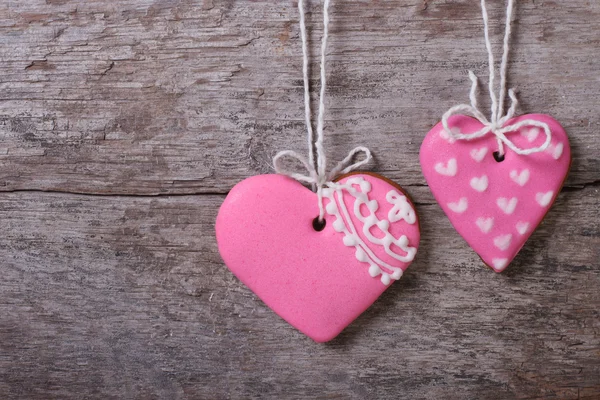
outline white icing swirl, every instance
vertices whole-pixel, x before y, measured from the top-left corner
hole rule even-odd
[[[352,219],[343,199],[344,191],[354,197],[353,213],[355,218],[362,223],[362,234],[371,244],[383,246],[385,253],[397,260],[405,263],[410,262],[414,259],[417,249],[410,246],[408,239],[405,235],[395,238],[389,231],[390,223],[404,220],[409,224],[416,224],[416,213],[405,196],[399,194],[393,189],[386,194],[386,200],[394,206],[388,213],[388,220],[380,220],[375,213],[379,208],[377,200],[370,200],[368,194],[371,190],[371,184],[362,177],[352,177],[343,184],[335,184],[323,190],[323,196],[329,200],[325,211],[334,217],[333,227],[336,231],[344,234],[343,243],[349,247],[355,247],[355,256],[360,261],[369,264],[368,272],[373,277],[381,275],[381,282],[386,285],[390,284],[392,279],[397,280],[401,277],[403,272],[401,268],[392,266],[379,258],[362,239],[353,223]],[[374,236],[370,230],[375,226],[385,235],[380,238]],[[401,249],[404,254],[399,254],[392,249],[392,244]],[[363,204],[368,211],[368,215],[363,215]]]

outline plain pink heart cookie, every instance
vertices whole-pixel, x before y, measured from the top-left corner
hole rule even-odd
[[[411,201],[401,188],[385,178],[369,173],[354,173],[341,177],[334,188],[325,188],[323,193],[326,212],[324,228],[320,231],[312,225],[319,213],[317,195],[295,180],[283,175],[261,175],[248,178],[233,188],[220,208],[216,223],[216,236],[220,253],[228,268],[275,312],[293,326],[317,342],[325,342],[334,338],[380,296],[392,281],[398,279],[415,257],[420,238],[419,222]]]
[[[498,147],[496,136],[492,134],[471,141],[455,140],[448,135],[440,122],[427,135],[420,149],[420,160],[424,176],[434,196],[457,231],[479,255],[485,263],[497,272],[503,271],[514,258],[546,214],[559,193],[570,166],[571,156],[568,138],[562,126],[548,115],[533,114],[518,117],[506,122],[507,127],[527,118],[545,123],[549,126],[552,134],[551,144],[545,151],[528,155],[519,155],[506,147],[504,161],[496,161],[494,154]],[[546,137],[542,129],[525,127],[518,132],[512,132],[505,135],[518,147],[524,149],[538,147],[544,144]],[[455,115],[449,119],[450,129],[458,133],[469,134],[484,128],[482,124],[474,118],[462,115]]]

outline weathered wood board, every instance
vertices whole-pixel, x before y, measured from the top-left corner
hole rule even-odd
[[[403,278],[337,339],[326,345],[317,345],[282,321],[226,270],[218,254],[213,231],[217,210],[228,190],[242,178],[271,171],[271,157],[281,149],[305,150],[298,15],[295,1],[171,0],[5,0],[0,3],[0,373],[0,399],[354,398],[359,399],[600,399],[600,225],[600,2],[519,0],[510,65],[510,84],[520,90],[521,111],[549,113],[566,126],[573,150],[573,169],[555,206],[507,272],[498,276],[487,269],[454,231],[429,192],[417,163],[421,138],[451,105],[468,101],[468,68],[486,80],[487,68],[478,1],[466,0],[333,1],[328,71],[326,146],[332,164],[357,145],[369,146],[377,158],[371,169],[401,183],[415,199],[424,229],[419,256]],[[314,0],[308,18],[314,60],[322,30],[320,2]],[[488,0],[496,50],[501,40],[504,0]],[[318,87],[317,62],[312,63],[313,88]]]

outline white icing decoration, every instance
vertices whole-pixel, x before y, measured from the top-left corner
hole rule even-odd
[[[330,184],[329,190],[322,193],[329,201],[325,211],[336,218],[332,225],[336,231],[344,234],[343,243],[349,247],[355,247],[355,255],[358,260],[369,264],[368,274],[373,277],[381,275],[380,281],[386,286],[390,284],[392,279],[398,281],[404,272],[401,268],[393,266],[383,261],[374,253],[357,232],[343,198],[344,193],[350,194],[354,199],[353,213],[355,218],[362,223],[362,234],[370,244],[383,246],[386,253],[393,258],[404,263],[410,262],[414,259],[417,249],[408,245],[408,239],[404,234],[397,239],[389,232],[390,222],[396,222],[403,219],[410,224],[416,223],[416,214],[405,196],[399,195],[394,189],[386,194],[386,200],[394,206],[387,215],[390,220],[379,220],[375,213],[379,206],[377,200],[370,200],[368,194],[371,190],[371,184],[362,177],[351,177],[343,184]],[[376,225],[383,234],[381,238],[374,237],[370,230]],[[392,250],[391,245],[398,246],[405,254],[398,254]],[[368,215],[363,215],[364,205],[368,211]],[[332,202],[335,206],[329,207]]]
[[[564,149],[564,145],[563,143],[559,143],[555,145],[557,146],[550,145],[546,151],[550,154],[551,154],[554,159],[557,160],[562,156]]]
[[[512,170],[510,173],[510,177],[514,182],[523,187],[528,181],[530,177],[530,173],[528,169],[523,169],[520,173],[516,170]]]
[[[353,236],[345,236],[343,239],[344,244],[347,246],[355,246],[357,243]]]
[[[382,271],[381,270],[378,266],[373,264],[369,268],[369,272],[370,276],[374,278],[375,277],[381,274]]]
[[[363,179],[359,184],[360,187],[362,192],[366,194],[367,193],[371,191],[371,183]],[[375,199],[374,201],[376,202]]]
[[[543,207],[545,207],[549,205],[552,199],[553,195],[553,191],[548,191],[550,192],[542,193],[537,193],[536,196],[536,200],[539,205]]]
[[[524,222],[520,221],[516,224],[516,228],[519,234],[522,235],[523,235],[528,231],[529,227],[529,223],[528,222]]]
[[[487,218],[481,217],[476,220],[476,224],[480,229],[483,233],[489,233],[493,227],[494,223],[494,218],[491,217]]]
[[[485,174],[483,176],[479,178],[477,177],[473,177],[470,182],[471,187],[475,190],[479,192],[483,192],[487,189],[488,185],[488,178]]]
[[[516,197],[514,197],[510,199],[510,200],[506,198],[498,198],[497,200],[497,204],[498,206],[505,214],[510,215],[514,212],[517,205],[518,201]]]
[[[343,220],[337,219],[333,224],[334,230],[336,230],[338,232],[343,232],[345,228]]]
[[[385,273],[384,272],[381,276],[381,282],[386,286],[388,286],[391,282],[391,278],[389,274]]]
[[[416,221],[416,214],[414,210],[408,201],[407,197],[399,194],[394,190],[390,190],[386,195],[386,199],[389,203],[394,205],[392,209],[388,213],[388,218],[390,222],[395,222],[404,219],[408,223],[413,225]],[[374,212],[378,208],[372,209],[369,207],[370,210]],[[372,202],[377,205],[378,203],[373,199]]]
[[[457,171],[457,159],[453,158],[449,160],[445,166],[442,162],[436,164],[434,167],[436,171],[437,172],[442,175],[452,177],[456,175]]]
[[[449,143],[452,144],[456,142],[457,141],[453,137],[449,136],[445,129],[442,129],[439,134],[441,138],[445,140]],[[450,129],[452,133],[456,135],[460,135],[462,133],[458,127],[454,127]]]
[[[533,127],[535,128],[526,129],[528,128],[521,130],[521,135],[525,137],[528,141],[530,143],[531,143],[536,140],[540,132],[539,128]]]
[[[494,241],[494,245],[501,250],[504,251],[508,249],[510,245],[512,238],[512,234],[505,234],[507,235],[502,235],[495,238]]]
[[[488,152],[488,148],[486,147],[482,147],[484,148],[477,149],[473,149],[469,152],[473,160],[477,162],[481,162],[484,158]]]
[[[501,270],[505,268],[508,262],[508,259],[504,258],[500,259],[497,258],[493,259],[493,266],[495,270]]]
[[[468,206],[468,202],[467,198],[462,197],[458,202],[452,202],[447,204],[450,209],[451,210],[456,213],[462,213],[467,210]]]
[[[331,214],[335,214],[337,210],[337,206],[335,202],[329,202],[326,207],[326,209],[327,213]]]

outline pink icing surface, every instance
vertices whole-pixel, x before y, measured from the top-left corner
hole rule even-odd
[[[369,265],[356,259],[354,247],[345,246],[343,242],[344,234],[333,230],[333,216],[327,215],[325,228],[320,232],[313,230],[312,221],[318,214],[317,198],[315,194],[293,179],[279,175],[259,175],[244,180],[233,188],[222,205],[216,221],[216,235],[220,253],[228,268],[272,309],[290,324],[317,342],[330,341],[374,302],[387,288],[378,277],[371,277],[368,272]],[[360,174],[351,177],[359,176],[370,182],[372,187],[369,197],[378,201],[380,207],[375,213],[382,220],[393,206],[386,201],[386,194],[391,190],[399,191],[387,182],[372,176]],[[395,236],[406,235],[411,246],[418,247],[420,237],[418,221],[411,225],[402,220],[390,224],[389,232]],[[409,263],[403,263],[390,258],[370,244],[373,251],[394,266],[406,269]],[[350,207],[354,200],[351,196],[344,194],[344,202]],[[361,223],[352,218],[357,227]]]
[[[533,114],[515,118],[507,123],[512,124],[524,119],[534,119],[548,124],[552,133],[551,146],[544,152],[520,156],[505,146],[505,159],[501,162],[495,161],[493,154],[498,148],[496,138],[493,134],[471,141],[452,141],[445,133],[441,123],[437,124],[427,135],[421,147],[420,158],[423,173],[434,196],[457,231],[479,255],[483,261],[497,272],[503,271],[514,258],[534,230],[540,223],[558,194],[569,169],[571,157],[568,139],[564,130],[557,121],[547,115]],[[519,132],[508,133],[507,137],[519,147],[524,149],[542,146],[546,138],[542,129],[532,131],[528,128],[524,128]],[[462,133],[469,134],[482,128],[482,123],[470,117],[460,115],[450,118],[450,128],[459,128]],[[475,160],[484,153],[484,149],[488,150],[480,161]],[[454,163],[455,159],[456,173],[452,175]]]

